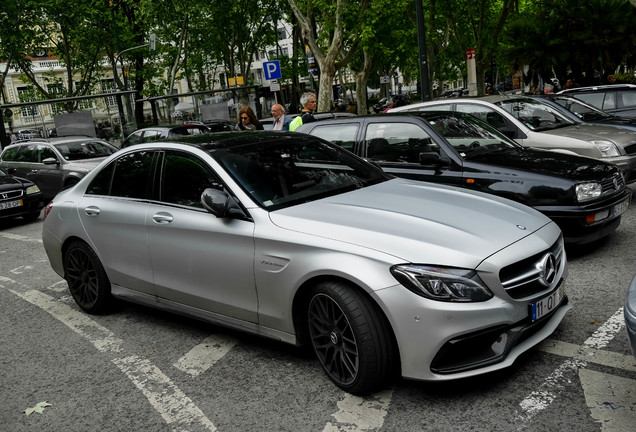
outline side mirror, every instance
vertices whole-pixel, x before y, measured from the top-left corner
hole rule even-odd
[[[206,188],[201,195],[201,202],[205,209],[218,218],[234,218],[248,220],[249,218],[235,200],[227,192],[213,188]]]
[[[43,164],[48,165],[59,164],[59,162],[56,158],[52,157],[42,160],[42,162]]]
[[[419,154],[419,162],[421,165],[436,166],[442,166],[450,164],[450,160],[447,156],[438,154],[437,152],[423,152]]]

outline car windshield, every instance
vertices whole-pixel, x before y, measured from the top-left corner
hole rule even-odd
[[[501,107],[519,120],[527,127],[532,130],[541,131],[554,129],[575,124],[574,120],[569,119],[558,111],[558,109],[551,106],[538,100],[528,99],[511,99],[509,100],[502,100],[496,104]]]
[[[64,159],[69,161],[89,159],[109,156],[110,155],[117,151],[117,149],[103,142],[91,140],[79,141],[63,142],[55,144],[55,148],[59,151]]]
[[[553,99],[554,101],[583,120],[587,121],[604,120],[611,119],[613,116],[598,109],[597,108],[573,98],[561,97]]]
[[[443,137],[447,140],[464,159],[469,159],[486,153],[497,152],[511,149],[520,148],[520,146],[510,140],[495,129],[484,122],[472,116],[466,115],[460,116],[449,113],[441,113],[425,117],[429,124]]]
[[[274,210],[343,193],[388,180],[389,176],[373,165],[335,146],[316,139],[287,140],[259,142],[229,147],[209,152],[224,168],[253,200],[264,208]]]

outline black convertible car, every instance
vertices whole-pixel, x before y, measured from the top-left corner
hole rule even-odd
[[[620,225],[621,215],[629,208],[631,195],[617,166],[595,159],[552,151],[520,146],[484,122],[470,115],[457,112],[411,112],[320,121],[303,125],[296,130],[329,140],[379,165],[387,172],[396,176],[447,184],[483,191],[511,199],[535,208],[554,220],[562,228],[567,244],[580,244],[592,242],[613,232]]]

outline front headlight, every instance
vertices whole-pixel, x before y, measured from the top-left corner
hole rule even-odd
[[[598,149],[603,157],[612,157],[621,156],[617,146],[613,142],[606,140],[592,140],[591,143],[595,145]]]
[[[41,191],[37,185],[33,185],[33,186],[28,187],[26,191],[27,195],[38,193]]]
[[[602,193],[602,187],[600,183],[596,182],[585,183],[577,184],[575,188],[577,201],[580,203],[596,199],[600,197]]]
[[[433,300],[455,302],[474,302],[485,301],[493,297],[492,293],[485,285],[474,270],[457,268],[410,264],[392,266],[390,270],[393,276],[406,288],[419,295]]]

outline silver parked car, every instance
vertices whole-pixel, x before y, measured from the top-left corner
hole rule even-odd
[[[590,104],[608,113],[618,116],[636,118],[636,85],[632,84],[610,84],[608,85],[603,85],[571,88],[562,90],[557,94],[563,94],[577,98]]]
[[[636,131],[612,125],[582,124],[563,115],[560,111],[541,99],[514,95],[495,95],[478,98],[466,98],[425,102],[392,109],[389,112],[439,110],[466,112],[481,119],[524,146],[577,154],[610,162],[619,166],[627,183],[636,181]]]
[[[291,344],[310,344],[329,378],[344,391],[360,394],[385,386],[395,374],[418,380],[447,380],[467,377],[507,367],[521,354],[551,334],[571,307],[563,290],[568,268],[561,233],[556,224],[536,210],[506,199],[453,187],[395,178],[349,152],[316,137],[298,133],[258,131],[198,135],[170,142],[144,143],[127,148],[109,158],[74,187],[59,194],[46,208],[42,242],[53,269],[66,280],[77,304],[88,313],[103,313],[115,297],[247,331]]]
[[[46,203],[51,199],[61,190],[76,184],[79,180],[108,156],[115,153],[118,149],[102,139],[84,136],[66,136],[46,139],[39,138],[21,142],[7,146],[0,155],[0,168],[10,174],[26,178],[38,186]]]
[[[631,282],[625,301],[624,310],[625,323],[629,341],[630,341],[632,352],[636,359],[636,275]]]

